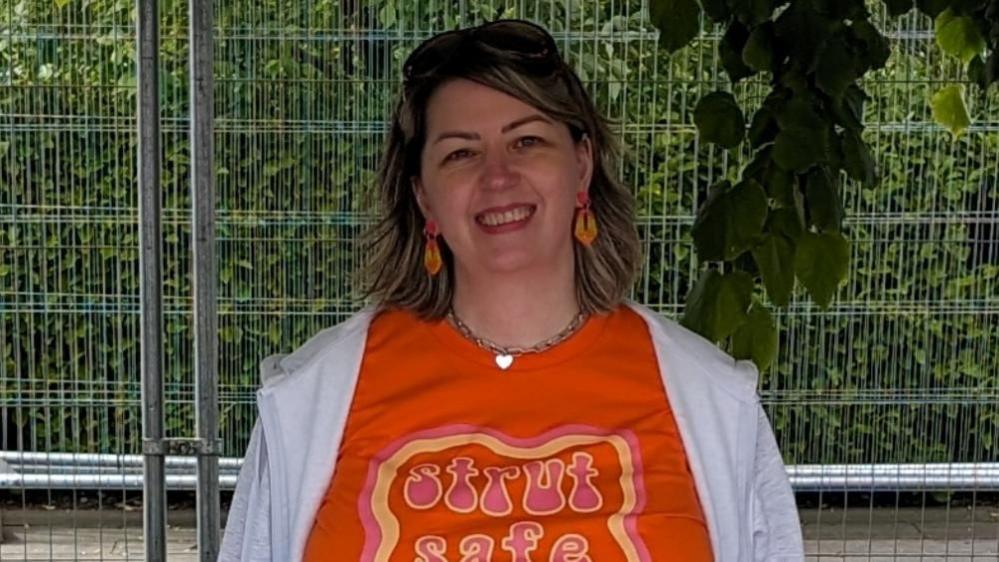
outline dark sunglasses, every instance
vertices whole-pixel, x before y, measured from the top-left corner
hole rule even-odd
[[[475,48],[493,55],[520,63],[527,69],[539,73],[549,73],[557,71],[562,64],[554,39],[544,28],[525,20],[498,20],[474,27],[450,31],[435,36],[423,42],[407,58],[403,67],[404,81],[409,83],[433,74],[443,66],[461,56],[472,56]]]

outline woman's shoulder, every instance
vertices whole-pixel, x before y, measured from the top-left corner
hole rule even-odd
[[[265,386],[275,384],[280,380],[310,365],[328,358],[329,355],[344,351],[344,346],[353,347],[359,345],[363,346],[364,337],[370,324],[379,311],[376,306],[365,306],[346,319],[336,324],[320,330],[291,352],[284,354],[274,354],[263,359],[260,364],[261,383]]]
[[[759,377],[758,369],[751,360],[737,360],[706,338],[674,320],[663,315],[646,305],[628,300],[626,304],[646,320],[649,327],[649,331],[658,352],[663,360],[685,371],[695,370],[708,379],[717,381],[729,390],[738,390],[740,395],[755,395]]]

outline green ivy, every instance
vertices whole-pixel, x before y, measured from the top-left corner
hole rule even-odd
[[[660,45],[673,54],[699,36],[701,12],[724,30],[717,54],[733,85],[758,73],[766,76],[769,90],[746,128],[743,110],[731,92],[717,91],[701,97],[693,116],[701,140],[731,150],[748,141],[754,156],[742,171],[743,180],[733,188],[727,179],[711,187],[693,228],[698,257],[709,265],[688,296],[683,323],[713,341],[725,343],[737,358],[754,360],[762,371],[772,362],[768,343],[776,338],[777,326],[768,316],[749,314],[755,285],[761,286],[775,305],[786,306],[796,281],[801,283],[818,306],[827,309],[849,274],[851,246],[840,229],[844,217],[840,177],[841,173],[869,189],[877,185],[878,177],[870,147],[863,138],[865,103],[871,98],[860,85],[865,76],[885,67],[891,54],[890,43],[871,21],[871,13],[864,0],[700,0],[650,0],[651,21],[660,29]],[[967,64],[967,73],[984,89],[999,80],[999,0],[936,0],[916,2],[920,11],[935,18],[936,40],[942,50]],[[932,96],[933,117],[957,136],[971,124],[960,86],[949,86]],[[764,330],[756,350],[747,338],[729,339],[752,318],[751,330]],[[888,12],[896,17],[914,8],[913,1],[885,0]],[[738,274],[739,283],[722,282]],[[731,271],[720,277],[718,267]]]

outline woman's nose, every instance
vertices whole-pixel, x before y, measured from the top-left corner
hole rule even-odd
[[[487,154],[484,160],[481,176],[481,180],[482,184],[485,189],[497,190],[506,189],[516,184],[519,179],[519,175],[510,164],[508,156],[502,153],[498,154],[495,151],[491,154]]]

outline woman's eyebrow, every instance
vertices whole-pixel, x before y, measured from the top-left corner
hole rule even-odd
[[[540,114],[534,114],[518,119],[502,127],[500,132],[506,133],[516,128],[531,122],[540,121],[550,125],[554,124],[550,119]],[[447,131],[439,134],[434,140],[432,144],[435,144],[447,138],[457,138],[467,140],[480,140],[479,133],[462,131]]]
[[[553,124],[551,120],[540,114],[534,114],[518,119],[508,124],[501,129],[501,133],[506,133],[513,129],[531,122],[537,121],[541,121],[550,125]]]

